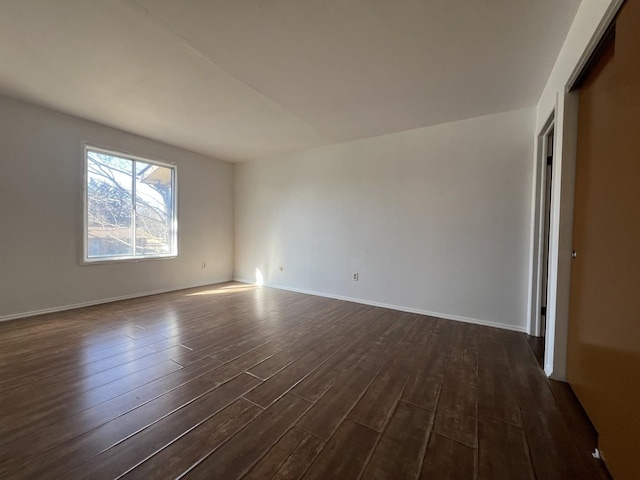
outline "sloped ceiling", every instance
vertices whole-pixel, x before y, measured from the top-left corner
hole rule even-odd
[[[122,0],[0,0],[0,92],[220,159],[238,161],[262,158],[300,149],[380,135],[535,105],[581,0]]]

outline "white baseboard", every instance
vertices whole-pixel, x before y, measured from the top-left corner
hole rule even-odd
[[[498,328],[519,332],[526,333],[526,327],[520,327],[473,318],[396,305],[351,297],[273,284],[263,285],[266,287],[346,301],[367,305],[440,318],[467,323]],[[0,322],[39,315],[58,312],[141,297],[200,287],[230,281],[228,278],[215,280],[199,284],[184,285],[170,288],[144,292],[79,303],[60,306],[8,315],[0,316]],[[249,284],[254,284],[252,280],[241,278],[234,278],[233,281]]]
[[[288,291],[352,302],[372,306],[386,308],[394,310],[430,316],[444,319],[509,330],[523,333],[527,333],[526,325],[522,327],[495,322],[479,319],[431,311],[409,307],[390,304],[368,300],[314,291],[273,284],[265,284],[262,286]],[[256,283],[248,279],[238,278],[234,278],[234,281],[250,284]]]
[[[79,303],[60,306],[8,315],[0,316],[0,322],[46,314],[70,310],[91,306],[142,297],[154,295],[187,289],[194,288],[231,281],[228,277],[227,279],[216,279],[200,284],[194,284],[186,285],[151,291],[142,292],[115,297],[108,298]]]

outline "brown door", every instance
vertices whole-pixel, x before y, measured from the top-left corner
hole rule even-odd
[[[614,479],[640,479],[640,1],[630,0],[623,5],[616,22],[615,35],[585,78],[580,90],[574,231],[575,258],[572,267],[567,369],[568,379],[599,434],[599,449]]]

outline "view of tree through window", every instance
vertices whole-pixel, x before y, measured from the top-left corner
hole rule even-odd
[[[120,156],[115,153],[87,148],[86,153],[86,260],[176,255],[174,210],[175,168]]]

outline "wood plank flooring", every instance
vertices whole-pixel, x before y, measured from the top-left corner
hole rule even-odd
[[[522,334],[307,295],[235,283],[227,283],[0,323],[0,479],[170,479],[298,479],[608,479],[605,467],[589,455],[595,446],[595,433],[567,384],[546,379],[526,336]]]

